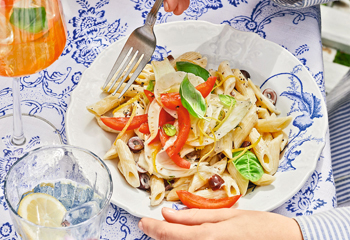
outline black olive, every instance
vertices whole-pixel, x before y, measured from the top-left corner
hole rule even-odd
[[[166,191],[170,190],[174,187],[172,185],[174,182],[174,180],[168,180],[164,179],[165,192]]]
[[[150,178],[150,176],[148,174],[144,173],[139,173],[140,186],[138,188],[142,190],[148,190],[150,187],[150,182],[149,184]]]
[[[187,154],[186,154],[185,158],[189,159],[190,160],[196,160],[198,158],[197,154],[199,154],[195,151],[191,152]]]
[[[277,101],[277,95],[275,91],[269,88],[268,88],[263,91],[263,95],[264,95],[271,101],[273,105],[275,105]]]
[[[212,175],[208,182],[211,189],[215,191],[216,190],[220,189],[224,183],[224,181],[218,174],[214,174],[213,177]]]
[[[246,79],[250,78],[250,74],[245,70],[240,70],[242,74],[243,74]]]
[[[127,144],[129,147],[131,151],[136,152],[137,152],[143,149],[144,147],[143,141],[137,136],[135,136],[129,139]]]
[[[174,57],[172,55],[168,55],[167,58],[170,62],[174,60]]]
[[[249,141],[244,141],[241,146],[241,148],[243,148],[247,147],[251,145],[251,142]]]

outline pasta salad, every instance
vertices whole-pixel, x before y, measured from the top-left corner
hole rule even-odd
[[[175,59],[171,56],[161,61],[153,61],[145,67],[134,83],[120,99],[119,94],[126,84],[114,95],[110,94],[94,104],[87,106],[88,111],[94,114],[98,125],[105,131],[117,134],[116,138],[103,158],[118,161],[118,169],[130,186],[150,192],[150,206],[157,206],[164,200],[173,201],[181,200],[187,207],[209,208],[230,207],[242,196],[246,194],[250,183],[258,186],[271,184],[275,179],[274,175],[278,169],[280,154],[288,143],[288,135],[283,131],[290,123],[293,117],[277,117],[280,113],[276,107],[277,95],[271,88],[263,91],[253,83],[247,71],[232,68],[228,61],[221,62],[217,69],[207,69],[207,58],[196,52],[186,52]],[[108,86],[103,91],[110,93],[114,92],[114,88]]]

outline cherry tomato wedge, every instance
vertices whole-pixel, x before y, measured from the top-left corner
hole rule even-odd
[[[242,195],[237,195],[235,196],[217,199],[212,199],[206,198],[196,195],[184,190],[175,191],[183,204],[190,208],[211,209],[225,208],[229,208],[233,206],[238,200],[241,196]]]
[[[170,109],[175,110],[177,107],[182,105],[181,102],[181,98],[179,93],[167,93],[165,94],[161,94],[161,101],[164,106]],[[199,84],[196,88],[202,95],[204,98],[208,96],[212,90],[215,84],[217,78],[214,76],[212,76],[208,78],[206,82]]]
[[[129,120],[131,118],[127,117],[101,117],[102,122],[107,126],[115,130],[120,131],[124,128],[126,124]],[[131,123],[128,127],[127,130],[133,130],[139,128],[141,124],[147,122],[147,114],[142,114],[144,115],[139,115],[134,117]]]

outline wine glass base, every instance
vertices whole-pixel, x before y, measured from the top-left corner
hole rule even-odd
[[[13,118],[12,114],[9,114],[0,118],[0,158],[5,157],[10,154],[10,153],[16,155],[11,157],[20,157],[25,153],[31,150],[40,146],[49,145],[62,144],[62,140],[61,136],[56,128],[48,121],[40,117],[26,114],[22,114],[23,128],[25,139],[24,143],[20,145],[15,145],[12,139],[13,133]]]

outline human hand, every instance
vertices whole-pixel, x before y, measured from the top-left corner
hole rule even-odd
[[[164,0],[164,8],[166,12],[172,12],[176,15],[180,15],[181,14],[188,8],[190,4],[190,0]]]
[[[299,226],[295,220],[278,214],[266,212],[230,209],[192,209],[179,211],[168,208],[162,208],[162,214],[166,221],[161,221],[149,218],[142,218],[139,223],[139,228],[145,232],[149,236],[158,240],[164,240],[169,239],[173,240],[200,239],[218,239],[223,240],[227,239],[231,240],[242,239],[247,240],[251,239],[258,240],[302,240],[303,238]]]

